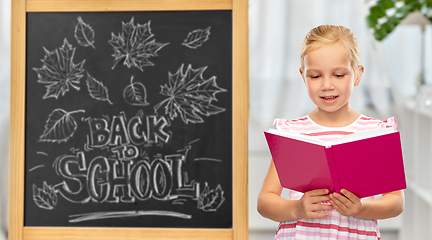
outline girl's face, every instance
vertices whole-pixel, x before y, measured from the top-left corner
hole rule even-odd
[[[304,58],[304,72],[300,67],[300,72],[306,85],[310,98],[319,109],[329,113],[334,113],[343,110],[347,110],[350,108],[349,101],[353,91],[353,87],[358,85],[364,70],[363,66],[359,66],[359,70],[360,70],[356,76],[352,68],[349,55],[343,45],[338,43],[333,44],[327,44],[317,49],[306,54]]]

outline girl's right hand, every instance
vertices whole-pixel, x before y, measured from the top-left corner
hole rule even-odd
[[[327,212],[316,212],[319,211],[328,211],[334,209],[331,205],[320,203],[321,202],[330,200],[329,192],[328,189],[316,189],[305,193],[299,201],[298,199],[297,215],[298,219],[322,218],[326,217],[331,213]]]

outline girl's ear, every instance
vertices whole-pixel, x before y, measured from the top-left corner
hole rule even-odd
[[[301,67],[299,67],[299,71],[302,77],[305,84],[306,84],[305,78],[304,77],[303,72]]]
[[[355,81],[354,86],[358,86],[361,80],[362,76],[364,72],[364,67],[363,65],[359,65],[358,68],[359,68],[355,78]]]

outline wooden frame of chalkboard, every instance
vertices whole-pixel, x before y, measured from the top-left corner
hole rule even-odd
[[[11,81],[10,171],[9,240],[45,239],[159,239],[247,239],[248,234],[247,193],[247,134],[248,110],[248,0],[124,0],[120,1],[102,0],[13,0],[12,4]],[[179,227],[147,227],[115,225],[89,226],[74,225],[62,226],[39,226],[35,224],[26,224],[26,173],[37,170],[41,165],[35,166],[29,171],[26,161],[26,147],[26,138],[32,135],[27,131],[33,131],[31,124],[27,124],[29,117],[39,118],[38,114],[31,115],[26,105],[33,104],[27,83],[27,74],[32,71],[40,75],[49,71],[49,64],[43,61],[59,52],[75,51],[67,41],[63,42],[63,46],[57,50],[53,47],[43,47],[45,53],[39,57],[40,66],[28,66],[30,35],[28,29],[28,17],[34,13],[50,13],[95,12],[99,13],[132,12],[199,12],[205,11],[201,17],[214,11],[230,11],[232,15],[231,55],[232,79],[231,86],[227,87],[216,81],[218,71],[210,69],[213,65],[196,66],[186,63],[180,67],[169,72],[170,79],[194,75],[213,87],[212,93],[213,99],[206,107],[212,109],[213,113],[201,114],[194,112],[193,116],[186,116],[172,109],[168,124],[183,120],[189,126],[203,119],[224,111],[216,102],[225,102],[220,98],[229,98],[231,104],[225,112],[231,112],[230,144],[232,183],[226,196],[232,198],[228,227],[195,227],[186,225]],[[60,143],[55,148],[70,138],[79,136],[76,122],[72,114],[83,114],[84,110],[68,111],[56,108],[48,116],[43,116],[45,131],[39,136],[39,140]],[[207,181],[197,196],[198,208],[211,213],[222,204],[220,186],[208,188]],[[55,191],[54,187],[44,183],[43,185],[33,185],[33,200],[37,192],[39,200],[33,202],[42,209],[48,209],[52,207],[53,202],[60,204],[60,200],[52,198]],[[143,161],[131,170],[135,173],[149,171],[157,172],[154,177],[160,179],[165,177],[163,169],[175,168],[159,159],[149,165]],[[109,103],[108,93],[104,99],[99,93],[107,90],[102,81],[87,73],[88,92],[93,99]],[[199,37],[203,43],[209,34],[209,27],[190,31],[182,45],[194,49],[202,46],[192,46]],[[47,130],[52,122],[60,119],[67,121],[70,132],[54,136]],[[76,158],[84,154],[71,147],[72,154],[57,157],[57,165],[69,166],[71,156],[75,153]],[[145,93],[145,87],[132,78],[122,93],[133,91]],[[129,18],[130,22],[123,21],[123,26],[147,28],[145,22],[137,17],[134,24],[134,18]],[[167,44],[159,43],[157,37],[153,42],[153,57],[146,58],[146,64],[155,60],[156,53]],[[79,21],[80,32],[87,37],[91,35],[91,25],[84,20]],[[128,145],[121,145],[127,150],[121,151],[116,148],[116,154],[127,160],[127,155],[139,151],[134,147],[129,150]],[[57,98],[67,90],[64,85],[61,91],[54,92],[46,90],[44,98]],[[126,102],[130,104],[145,104],[146,100],[138,97],[128,98],[123,95]],[[220,163],[220,159],[207,158],[198,156],[195,160]],[[129,63],[139,74],[147,65]],[[97,121],[103,118],[80,117],[90,126],[93,120]],[[120,33],[112,37],[111,42],[113,46],[121,37]],[[89,47],[93,42],[86,38],[82,46]],[[77,81],[71,81],[68,86],[77,89]],[[85,63],[76,61],[74,67],[78,69]],[[168,93],[171,84],[160,85]],[[128,116],[130,121],[134,119],[139,122],[138,112],[136,117]],[[152,31],[157,25],[157,21],[152,21]],[[164,195],[158,190],[154,190],[154,195]],[[93,173],[101,173],[99,168],[95,167]],[[39,77],[39,83],[43,87],[49,88],[43,85],[43,80]],[[166,102],[161,101],[161,106],[168,108]],[[182,153],[187,152],[190,146],[186,146]],[[121,141],[121,137],[117,136],[115,142]],[[156,120],[156,116],[150,116],[150,119]],[[70,174],[72,167],[66,167]],[[41,155],[49,155],[43,152],[37,153]],[[117,118],[126,115],[122,112]],[[125,60],[122,67],[128,65]],[[96,191],[93,201],[98,196]],[[120,163],[113,160],[114,165]],[[56,171],[61,172],[60,166]],[[180,201],[176,204],[185,204]]]

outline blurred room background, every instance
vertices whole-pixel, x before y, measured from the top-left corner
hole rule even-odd
[[[11,20],[11,2],[8,0],[0,0],[0,240],[7,240],[8,200],[8,194],[9,160],[9,133],[10,89],[10,41],[11,36],[10,32]]]
[[[432,239],[432,193],[431,189],[432,131],[432,30],[429,19],[432,14],[430,3],[420,0],[348,0],[249,0],[250,88],[249,159],[249,213],[250,239],[270,239],[278,224],[260,216],[256,209],[257,196],[271,159],[262,131],[272,128],[273,119],[278,118],[292,119],[306,115],[313,110],[314,106],[310,100],[298,69],[300,65],[300,52],[303,39],[310,29],[323,24],[343,25],[352,30],[359,42],[361,54],[361,63],[366,68],[360,85],[355,88],[351,101],[352,106],[358,111],[366,115],[383,120],[395,115],[398,120],[398,129],[401,133],[408,188],[405,192],[406,204],[404,213],[396,218],[379,221],[383,240],[406,239]]]
[[[249,0],[250,68],[249,174],[249,215],[250,239],[270,239],[278,224],[263,218],[256,212],[256,201],[262,182],[270,161],[270,155],[262,132],[272,127],[273,118],[282,118],[291,119],[306,115],[313,110],[314,106],[310,101],[298,70],[300,64],[299,55],[303,38],[310,29],[322,24],[344,25],[352,30],[357,37],[360,45],[362,63],[365,69],[361,84],[355,88],[351,103],[356,110],[371,117],[382,119],[394,116],[399,120],[399,129],[403,138],[403,148],[408,184],[408,188],[405,192],[406,206],[404,213],[399,217],[379,222],[380,230],[389,234],[382,237],[383,240],[398,239],[432,239],[432,178],[430,173],[432,169],[432,140],[432,28],[427,17],[432,14],[425,4],[419,7],[413,12],[407,12],[401,21],[392,25],[381,41],[375,40],[377,36],[365,20],[372,8],[380,2],[386,2],[385,14],[392,15],[409,2],[423,3],[422,0],[401,1],[391,0],[371,1],[358,0]],[[8,150],[10,98],[10,0],[0,0],[0,154],[0,227],[0,240],[7,239],[8,163]],[[375,24],[384,26],[387,21],[382,15]],[[389,6],[389,1],[394,3],[399,2],[408,2]]]

